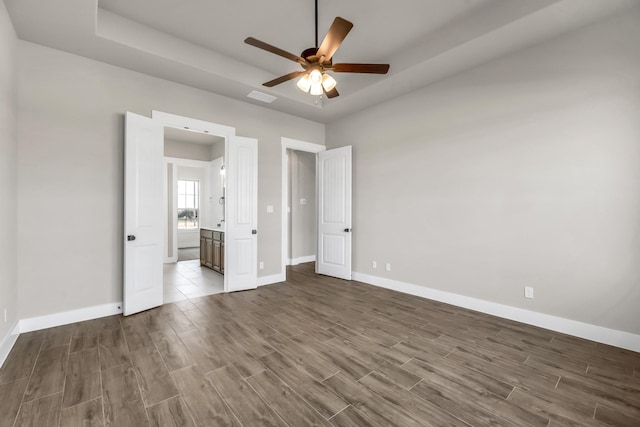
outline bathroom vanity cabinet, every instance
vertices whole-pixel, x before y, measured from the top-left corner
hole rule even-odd
[[[201,265],[212,269],[224,275],[224,232],[222,229],[214,228],[200,228],[200,261]]]

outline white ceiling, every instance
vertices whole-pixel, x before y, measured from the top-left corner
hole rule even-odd
[[[189,0],[5,0],[18,35],[22,39],[281,111],[321,122],[328,122],[375,104],[411,91],[500,56],[529,46],[638,4],[638,0],[394,0],[319,0],[319,38],[320,42],[336,15],[354,22],[354,27],[334,57],[334,62],[370,62],[391,63],[387,76],[335,73],[340,97],[320,100],[296,89],[295,80],[270,88],[262,87],[261,83],[300,68],[298,64],[245,44],[242,40],[251,36],[295,54],[314,45],[314,0]],[[254,89],[277,96],[277,100],[269,105],[248,99],[246,95]]]

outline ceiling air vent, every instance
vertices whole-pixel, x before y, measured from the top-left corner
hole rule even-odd
[[[257,91],[254,90],[247,95],[248,98],[254,99],[262,102],[269,103],[270,103],[277,99],[277,97]]]

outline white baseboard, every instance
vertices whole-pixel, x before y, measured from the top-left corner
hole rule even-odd
[[[524,309],[434,289],[418,285],[370,275],[353,271],[352,276],[354,280],[380,287],[437,301],[524,323],[594,341],[634,351],[640,352],[640,335],[559,317]]]
[[[20,333],[20,326],[19,321],[16,321],[14,325],[6,336],[0,342],[0,366],[1,368],[6,359],[17,339]]]
[[[291,265],[293,266],[301,264],[301,263],[314,262],[316,261],[316,255],[309,255],[311,256],[306,256],[289,259],[289,264],[287,265]]]
[[[284,282],[285,280],[282,273],[277,273],[279,274],[270,275],[268,276],[258,277],[258,282],[257,286],[259,287],[277,283]]]
[[[62,312],[36,317],[29,318],[20,320],[19,325],[20,333],[28,332],[67,324],[94,319],[122,313],[122,303],[111,303]]]

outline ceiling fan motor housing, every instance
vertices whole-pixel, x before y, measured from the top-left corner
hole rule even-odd
[[[317,55],[318,47],[311,47],[313,48],[309,48],[303,51],[300,56],[305,59],[306,59],[309,57]]]
[[[302,52],[300,56],[306,60],[310,64],[316,65],[314,63],[318,62],[322,58],[317,57],[317,53],[319,49],[318,47],[313,47],[307,49]],[[325,60],[321,63],[317,65],[324,67],[331,67],[332,63],[332,58],[327,59],[329,60]]]

